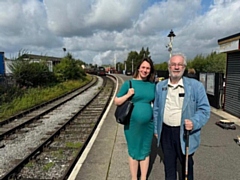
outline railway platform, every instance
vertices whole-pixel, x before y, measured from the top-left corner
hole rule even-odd
[[[206,179],[211,180],[238,180],[240,176],[239,166],[240,168],[239,154],[240,148],[236,141],[237,136],[240,135],[240,122],[239,118],[233,116],[221,110],[211,108],[211,116],[207,124],[203,128],[201,134],[201,144],[194,156],[194,175],[196,180],[202,180]],[[109,106],[93,137],[68,179],[69,180],[130,180],[131,178],[128,163],[128,154],[122,125],[117,124],[114,117],[115,108],[116,108],[112,101]],[[164,180],[164,168],[163,166],[161,149],[156,144],[156,139],[153,138],[152,149],[149,171],[149,175],[148,180]],[[221,119],[226,119],[234,122],[236,126],[236,130],[225,130],[214,124]]]

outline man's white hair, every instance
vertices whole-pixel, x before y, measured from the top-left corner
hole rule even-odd
[[[184,65],[187,66],[187,60],[186,56],[182,53],[178,52],[180,53],[173,53],[171,57],[168,62],[168,65],[170,65],[170,61],[172,57],[177,56],[181,56],[182,57],[184,61]]]

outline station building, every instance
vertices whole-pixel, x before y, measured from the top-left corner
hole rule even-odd
[[[50,72],[53,72],[53,67],[57,64],[61,62],[61,58],[59,57],[46,56],[40,55],[28,54],[24,54],[20,57],[24,60],[27,60],[31,62],[39,62],[44,60],[46,63],[48,67]],[[5,59],[4,62],[4,72],[6,76],[11,75],[11,71],[9,67],[11,66],[14,61],[15,60]]]
[[[218,44],[220,48],[220,52],[223,52],[227,54],[226,67],[225,85],[224,108],[225,111],[238,117],[240,117],[240,33],[237,33],[223,38],[218,40]]]

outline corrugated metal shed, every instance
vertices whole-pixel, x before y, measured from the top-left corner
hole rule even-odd
[[[238,33],[233,35],[217,40],[220,47],[220,52],[224,52],[227,53],[227,63],[226,76],[225,91],[224,110],[238,117],[240,117],[240,33]]]

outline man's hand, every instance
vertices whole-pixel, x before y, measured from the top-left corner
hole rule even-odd
[[[193,130],[193,124],[191,120],[187,119],[185,119],[185,129],[190,131]]]

